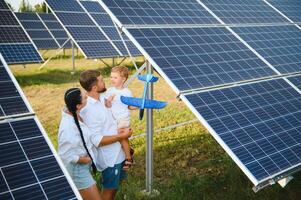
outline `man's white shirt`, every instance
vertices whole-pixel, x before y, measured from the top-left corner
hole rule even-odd
[[[93,133],[98,135],[105,136],[110,136],[118,134],[117,123],[113,116],[111,111],[107,108],[105,106],[103,97],[101,97],[97,100],[93,98],[88,96],[87,101],[87,105],[81,110],[80,114],[84,122]],[[94,161],[99,171],[103,171],[108,167],[112,167],[116,164],[122,163],[125,159],[125,155],[119,142],[115,142],[115,143],[107,145],[97,148],[93,148],[93,152],[96,158]]]

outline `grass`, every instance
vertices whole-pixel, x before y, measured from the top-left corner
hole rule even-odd
[[[160,195],[155,197],[148,197],[141,194],[141,192],[145,187],[145,138],[137,138],[131,142],[136,151],[135,158],[135,165],[130,172],[128,180],[123,184],[118,194],[117,199],[158,199],[167,200],[172,199],[179,200],[186,199],[193,200],[201,199],[208,200],[223,199],[228,200],[245,199],[282,200],[286,199],[295,200],[300,199],[301,195],[301,180],[300,173],[296,174],[294,179],[287,187],[283,189],[278,185],[268,187],[255,194],[252,190],[252,184],[244,174],[229,157],[200,123],[195,123],[170,130],[164,131],[154,136],[154,188],[160,192]],[[72,87],[79,87],[78,80],[78,76],[81,71],[85,69],[100,69],[108,81],[109,68],[99,61],[81,59],[80,55],[76,62],[77,69],[75,74],[71,76],[71,61],[67,55],[64,57],[58,57],[49,62],[47,66],[41,71],[37,70],[40,65],[28,65],[25,69],[21,66],[11,66],[12,70],[48,134],[55,147],[57,147],[57,133],[61,112],[63,105],[63,95],[66,89]],[[155,85],[155,98],[169,102],[168,107],[159,111],[154,111],[154,117],[155,129],[190,120],[195,118],[193,114],[189,111],[183,103],[176,100],[176,95],[162,79]],[[136,135],[145,132],[145,121],[140,122],[136,110],[132,115],[132,126]],[[140,96],[142,92],[143,86],[141,82],[136,80],[129,86],[135,96]],[[124,64],[129,66],[132,64],[127,60]]]

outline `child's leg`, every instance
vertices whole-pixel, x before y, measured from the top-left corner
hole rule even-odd
[[[130,149],[131,149],[129,144],[129,140],[127,139],[125,139],[121,141],[121,143],[123,150],[124,150],[126,159],[131,159]]]

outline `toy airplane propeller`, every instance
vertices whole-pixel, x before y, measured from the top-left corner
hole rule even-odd
[[[152,75],[153,74],[148,74],[146,75],[138,75],[138,79],[145,82],[143,95],[142,98],[127,97],[123,96],[120,97],[122,102],[123,103],[127,105],[136,107],[140,108],[139,115],[139,119],[142,120],[144,114],[144,110],[145,108],[150,109],[161,109],[163,108],[168,104],[165,102],[155,100],[151,100],[146,98],[148,89],[149,82],[150,83],[158,81],[159,78]]]

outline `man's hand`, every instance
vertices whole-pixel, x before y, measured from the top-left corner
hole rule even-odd
[[[122,139],[126,139],[130,137],[131,137],[131,136],[133,132],[131,128],[120,128],[122,129],[118,129],[118,133],[120,137],[121,135]]]
[[[79,158],[78,163],[81,164],[87,164],[91,162],[91,158],[88,156],[83,156]]]

